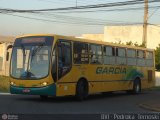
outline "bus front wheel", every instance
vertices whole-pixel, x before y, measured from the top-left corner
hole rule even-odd
[[[48,99],[48,96],[46,95],[40,95],[40,97],[43,101],[44,100]]]
[[[81,101],[85,99],[86,97],[87,99],[88,93],[88,85],[86,81],[85,80],[82,80],[78,81],[76,88],[76,98]]]

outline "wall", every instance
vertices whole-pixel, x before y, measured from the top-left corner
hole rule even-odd
[[[119,43],[121,40],[121,43],[125,43],[131,41],[134,43],[142,44],[143,30],[143,26],[141,25],[136,25],[138,26],[132,25],[128,25],[130,26],[105,26],[104,29],[104,34],[84,34],[80,37],[83,38],[90,39],[92,40],[103,41],[115,43]],[[155,26],[151,25],[148,25],[147,38],[147,48],[150,48],[155,49],[160,43],[160,27]]]
[[[156,72],[156,79],[155,86],[160,86],[160,72]]]
[[[3,44],[0,44],[0,71],[2,71],[3,59]]]
[[[4,61],[0,60],[0,66],[1,64],[0,69],[0,75],[10,76],[9,75],[9,70],[10,60],[8,61],[6,61],[7,47],[7,46],[13,44],[11,43],[2,43],[1,45],[0,43],[0,48],[1,52],[0,50],[0,56],[3,60]],[[9,54],[9,57],[11,57],[11,49],[8,50]]]
[[[104,34],[84,34],[80,37],[82,38],[94,40],[99,41],[103,41],[104,39]]]
[[[131,41],[134,43],[137,42],[139,44],[143,43],[142,42],[143,30],[143,26],[139,26],[141,25],[135,26],[132,25],[128,26],[106,26],[104,29],[104,41],[111,42],[116,43],[114,42],[118,43],[120,40],[123,44],[124,43]],[[147,48],[150,48],[155,49],[158,45],[159,43],[160,45],[160,27],[156,27],[156,26],[149,25],[148,27],[147,38]]]

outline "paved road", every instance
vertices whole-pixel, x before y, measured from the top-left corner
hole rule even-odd
[[[111,95],[100,95],[102,94],[94,95],[90,95],[88,99],[85,101],[79,102],[74,99],[74,97],[62,97],[56,98],[52,97],[45,101],[43,101],[38,97],[40,96],[17,95],[6,95],[0,94],[0,113],[4,113],[21,114],[21,113],[26,114],[45,114],[74,113],[121,113],[126,112],[137,113],[142,112],[140,113],[147,112],[151,112],[146,110],[139,107],[138,104],[148,101],[153,100],[160,95],[160,92],[156,91],[146,91],[139,95],[126,95],[128,94],[122,92],[120,93],[115,93]]]

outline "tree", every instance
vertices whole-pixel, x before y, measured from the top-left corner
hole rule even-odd
[[[126,41],[126,45],[130,45],[133,46],[133,42],[131,41],[127,42]]]
[[[140,46],[137,42],[134,43],[131,41],[127,42],[126,41],[126,45],[129,45],[139,47],[145,47],[145,44],[143,42]]]

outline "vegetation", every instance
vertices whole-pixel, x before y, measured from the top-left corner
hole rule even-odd
[[[145,47],[145,44],[143,43],[139,45],[137,42],[133,43],[134,42],[130,41],[125,43],[127,44],[125,45],[129,45],[139,47]]]
[[[9,92],[9,77],[4,76],[0,76],[0,92]]]
[[[154,86],[154,87],[146,89],[146,90],[153,91],[159,91],[160,90],[160,86]]]
[[[140,44],[140,45],[136,42],[134,43],[131,41],[127,42],[126,41],[126,45],[134,46],[138,47],[142,47],[145,48],[145,43]],[[119,44],[125,44],[120,41],[118,43]]]
[[[155,64],[157,71],[160,71],[160,43],[159,46],[156,48],[155,53]]]

